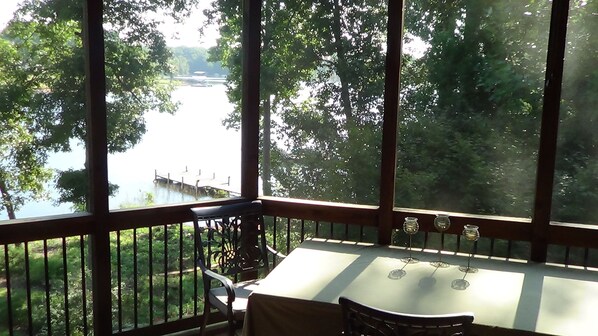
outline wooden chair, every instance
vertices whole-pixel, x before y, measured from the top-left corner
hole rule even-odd
[[[405,314],[383,310],[379,309],[359,303],[345,297],[340,297],[339,302],[341,306],[342,312],[344,335],[349,336],[421,336],[427,335],[444,336],[465,336],[469,335],[471,325],[474,319],[473,313],[466,313],[443,315],[419,315]]]
[[[194,218],[195,236],[195,241],[197,252],[197,264],[201,270],[204,290],[204,305],[203,318],[200,335],[204,335],[211,308],[215,308],[226,316],[229,336],[235,335],[235,330],[239,329],[242,325],[246,309],[248,296],[258,284],[257,276],[264,276],[269,272],[270,268],[267,255],[268,251],[279,257],[285,257],[266,245],[262,208],[260,200],[229,205],[192,208]]]

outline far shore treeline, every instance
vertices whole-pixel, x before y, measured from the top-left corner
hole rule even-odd
[[[228,73],[227,69],[222,68],[220,62],[209,62],[209,52],[207,48],[197,47],[180,46],[171,48],[172,56],[173,54],[172,63],[173,64],[172,71],[172,76],[190,76],[194,74],[194,72],[199,71],[205,72],[205,75],[209,77],[225,77]]]

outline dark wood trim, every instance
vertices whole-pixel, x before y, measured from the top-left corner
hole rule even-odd
[[[124,336],[154,336],[172,334],[178,332],[186,331],[189,332],[195,329],[199,330],[201,322],[202,316],[193,316],[180,319],[180,320],[169,321],[166,323],[155,324],[151,326],[140,327],[135,329],[121,331],[121,332],[116,331],[111,335]],[[224,329],[222,329],[222,325],[225,320],[224,315],[215,311],[210,313],[210,316],[208,320],[210,324],[206,327],[206,335],[217,335],[224,334],[226,330],[227,324],[224,322]]]
[[[201,317],[199,316],[192,317],[174,321],[169,321],[165,323],[156,324],[151,326],[141,327],[134,329],[129,330],[125,330],[121,332],[116,332],[112,335],[125,336],[139,336],[162,335],[172,334],[173,333],[192,329],[200,327],[201,323]]]
[[[243,0],[242,64],[242,111],[241,120],[242,122],[241,133],[242,142],[241,147],[241,195],[246,198],[250,199],[254,199],[258,197],[259,133],[260,76],[261,30],[261,0]]]
[[[357,205],[338,203],[312,201],[261,196],[260,199],[263,204],[264,214],[268,216],[275,216],[288,218],[347,224],[370,226],[377,226],[378,207],[374,206]]]
[[[263,202],[266,215],[273,216],[369,226],[375,226],[378,212],[378,207],[335,203],[266,197],[259,197]],[[90,234],[92,230],[93,217],[87,213],[71,214],[22,219],[0,223],[0,245],[11,244]],[[165,205],[148,208],[117,210],[111,212],[108,221],[110,231],[114,231],[185,222],[191,220],[189,209],[193,207],[230,204],[246,201],[243,197],[177,205]],[[533,227],[529,219],[492,216],[476,216],[465,214],[451,213],[451,226],[447,233],[459,234],[465,224],[479,225],[483,236],[501,239],[524,241],[531,241]],[[598,226],[572,223],[553,223],[548,227],[547,244],[594,248],[598,248]],[[422,231],[435,232],[433,222],[436,212],[427,210],[396,208],[393,212],[393,228],[400,228],[406,216],[417,216]]]
[[[110,231],[124,230],[138,228],[178,223],[192,221],[192,218],[190,209],[194,207],[211,206],[230,204],[246,201],[246,199],[240,198],[233,198],[231,199],[224,199],[208,201],[197,203],[192,203],[177,205],[168,205],[156,206],[148,208],[131,209],[123,210],[115,210],[110,213],[108,222]]]
[[[88,0],[84,2],[83,41],[86,59],[87,131],[87,166],[89,177],[89,197],[87,206],[93,217],[92,232],[90,236],[93,304],[93,327],[95,335],[108,335],[112,334],[111,295],[110,248],[110,239],[107,221],[109,207],[108,203],[107,140],[106,89],[103,20],[103,0]]]
[[[567,223],[552,223],[549,228],[547,238],[547,243],[559,245],[598,249],[598,226],[594,225],[569,224]]]
[[[42,240],[49,239],[91,234],[93,220],[89,213],[82,214],[74,214],[51,216],[14,220],[0,223],[0,245]]]
[[[390,244],[392,228],[393,210],[395,199],[395,192],[397,149],[398,119],[399,110],[400,74],[402,46],[403,18],[404,2],[400,1],[390,1],[388,4],[387,49],[385,75],[384,109],[381,153],[380,190],[378,225],[378,244]]]
[[[569,0],[555,0],[552,4],[551,25],[548,46],[543,109],[536,181],[536,192],[533,217],[532,221],[533,231],[531,259],[537,262],[545,262],[547,255],[547,242],[551,212],[558,130],[561,89],[566,41],[566,30],[569,6]]]
[[[108,188],[107,149],[107,122],[105,97],[106,93],[104,42],[102,20],[103,7],[102,0],[87,0],[87,11],[84,23],[84,45],[86,53],[87,119],[87,144],[86,159],[89,177],[89,191],[88,207],[90,212],[94,214],[107,214],[109,206],[108,200],[109,194]]]

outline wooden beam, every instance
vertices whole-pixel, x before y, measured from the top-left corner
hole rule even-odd
[[[93,221],[92,215],[86,213],[69,214],[12,220],[4,223],[0,223],[0,245],[10,244],[48,239],[85,235],[91,233]]]
[[[547,255],[547,240],[550,222],[556,153],[562,78],[564,58],[566,43],[566,32],[569,4],[569,0],[555,0],[552,4],[551,24],[548,47],[543,109],[536,181],[536,189],[534,211],[532,219],[533,231],[531,259],[537,262],[545,262]]]
[[[109,207],[108,203],[107,136],[106,90],[103,24],[103,0],[86,0],[84,4],[83,41],[86,59],[87,131],[87,166],[89,177],[89,197],[87,206],[93,217],[92,230],[90,237],[93,304],[93,326],[95,335],[108,335],[112,333],[110,257],[110,240],[107,220]]]
[[[547,243],[566,246],[598,249],[598,226],[592,225],[561,223],[554,223],[549,227]]]
[[[379,212],[378,219],[378,243],[386,245],[390,244],[393,222],[393,210],[395,199],[395,192],[397,149],[398,119],[399,109],[400,74],[400,70],[402,47],[402,41],[404,2],[400,1],[388,1],[387,48],[385,76],[384,109],[382,138],[381,159]]]
[[[356,205],[341,203],[314,201],[261,196],[260,199],[263,204],[264,214],[270,216],[327,222],[368,226],[375,227],[377,222],[378,207],[374,206]]]
[[[242,141],[241,148],[241,196],[250,199],[254,199],[258,197],[259,133],[260,75],[260,64],[261,40],[260,36],[261,28],[261,0],[243,0],[242,55],[242,116],[241,137]]]
[[[213,206],[231,204],[248,201],[242,198],[228,198],[226,199],[219,199],[189,204],[171,205],[167,204],[163,205],[154,206],[147,208],[113,210],[109,216],[109,225],[110,231],[124,230],[136,228],[172,224],[192,221],[192,214],[189,208],[205,206]]]

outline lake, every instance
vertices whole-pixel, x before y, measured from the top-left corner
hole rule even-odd
[[[170,172],[173,178],[186,169],[210,176],[215,174],[217,179],[225,180],[230,176],[232,189],[239,190],[240,180],[240,154],[241,142],[240,131],[228,130],[222,125],[222,120],[235,108],[228,101],[224,85],[218,84],[210,87],[180,86],[173,93],[173,99],[180,102],[179,110],[175,115],[163,114],[151,110],[145,115],[147,131],[141,142],[124,153],[109,154],[108,160],[109,182],[119,185],[118,193],[109,199],[111,210],[133,205],[139,206],[145,194],[151,193],[156,204],[167,204],[194,201],[196,196],[184,194],[173,188],[168,188],[153,182],[155,170],[164,173]],[[52,200],[26,204],[17,213],[17,218],[72,213],[71,204],[56,205]],[[71,168],[76,169],[83,167],[85,156],[84,148],[78,145],[71,152],[51,154],[48,166],[55,169],[64,170]],[[3,211],[0,215],[0,220],[7,220],[7,214]],[[52,195],[56,196],[56,192],[51,190]]]

